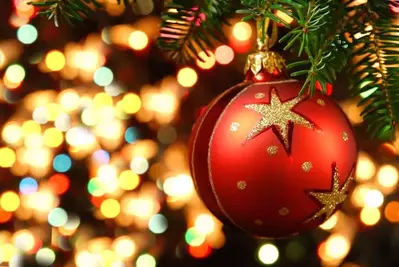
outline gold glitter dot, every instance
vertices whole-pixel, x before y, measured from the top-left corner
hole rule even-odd
[[[308,172],[310,171],[312,167],[313,167],[311,162],[304,162],[302,165],[302,167],[303,171]]]
[[[233,122],[230,127],[230,129],[233,133],[234,132],[238,131],[238,129],[240,125],[239,123],[235,122]]]
[[[267,151],[269,155],[276,155],[278,151],[278,147],[276,146],[271,146],[267,148]]]
[[[246,188],[247,184],[245,181],[241,181],[237,182],[237,188],[241,190],[244,190]]]
[[[262,225],[263,225],[263,221],[258,219],[257,220],[256,219],[254,223],[259,226]]]
[[[265,94],[263,93],[257,93],[255,96],[256,99],[261,99],[265,97]]]
[[[284,207],[280,209],[279,212],[280,215],[285,216],[289,214],[289,209],[285,207]]]
[[[343,132],[342,135],[342,137],[344,141],[348,141],[349,138],[347,133],[345,132]]]
[[[318,99],[317,102],[319,105],[324,106],[325,106],[325,102],[321,99]]]

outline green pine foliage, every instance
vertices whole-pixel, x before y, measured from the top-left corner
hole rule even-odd
[[[234,11],[243,15],[243,21],[257,20],[262,30],[262,42],[266,35],[263,25],[268,21],[283,23],[290,31],[278,41],[285,44],[285,49],[297,54],[300,59],[289,64],[293,77],[303,76],[305,82],[301,93],[314,94],[318,82],[325,92],[328,83],[333,84],[337,78],[337,74],[344,70],[348,71],[353,95],[364,95],[359,104],[364,108],[362,115],[373,137],[383,140],[392,140],[395,136],[395,124],[399,117],[399,78],[397,74],[399,66],[399,26],[395,25],[389,8],[391,1],[372,0],[360,5],[354,5],[355,0],[188,0],[167,0],[161,15],[161,32],[158,41],[158,46],[177,62],[185,63],[198,57],[198,52],[213,48],[215,43],[225,41],[222,29],[228,22]],[[42,0],[31,4],[43,7],[42,13],[56,21],[62,20],[71,24],[81,21],[97,8],[102,8],[96,0]],[[284,12],[295,20],[290,26],[276,15],[276,11]],[[127,5],[135,1],[117,0]]]
[[[368,8],[364,7],[356,18],[358,23],[354,24],[354,46],[355,48],[353,52],[354,62],[349,69],[351,86],[354,94],[363,94],[368,95],[362,99],[359,104],[364,107],[362,115],[373,137],[377,137],[383,140],[391,140],[395,138],[395,124],[399,117],[399,78],[398,74],[399,62],[399,26],[394,24],[389,18],[379,16]]]
[[[61,20],[71,25],[77,22],[82,22],[84,18],[93,12],[93,7],[97,8],[101,8],[100,3],[95,0],[44,0],[36,2],[28,2],[37,7],[43,8],[43,11],[39,14],[46,16],[50,19],[54,19],[56,26],[58,26]],[[118,0],[119,4],[120,0]]]
[[[228,20],[232,13],[231,4],[229,0],[222,0],[216,1],[212,0],[192,1],[192,5],[187,5],[188,1],[176,0],[166,5],[164,13],[161,16],[162,19],[160,37],[158,39],[158,45],[164,51],[169,53],[171,58],[180,63],[184,63],[198,56],[199,52],[214,48],[215,41],[224,42],[226,41],[223,31],[223,25],[228,25]],[[200,61],[203,58],[199,57]]]

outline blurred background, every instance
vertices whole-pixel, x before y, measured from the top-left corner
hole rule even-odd
[[[115,0],[100,0],[106,8],[74,28],[63,24],[57,29],[52,21],[36,16],[37,10],[22,0],[10,0],[1,2],[0,16],[0,266],[157,267],[222,267],[295,266],[392,267],[399,266],[399,217],[397,153],[399,142],[381,144],[371,141],[365,132],[355,98],[350,97],[345,73],[327,92],[338,101],[355,128],[360,152],[356,175],[356,186],[343,208],[316,230],[289,239],[275,240],[259,240],[223,226],[205,207],[195,192],[187,161],[187,144],[191,129],[202,108],[220,93],[243,80],[243,69],[247,54],[252,50],[256,36],[254,26],[234,18],[230,21],[232,26],[225,29],[229,42],[215,45],[216,49],[199,55],[205,60],[194,62],[188,66],[177,66],[158,50],[154,43],[159,31],[159,17],[163,1],[139,0],[139,11],[117,5]],[[283,53],[288,62],[293,55]]]

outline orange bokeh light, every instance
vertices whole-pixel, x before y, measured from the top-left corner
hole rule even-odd
[[[49,185],[54,193],[58,195],[64,194],[68,189],[70,185],[70,181],[66,175],[62,174],[54,174],[49,180]]]
[[[6,88],[8,88],[10,90],[16,89],[20,86],[22,82],[19,83],[15,83],[11,81],[5,76],[3,79],[3,82]]]
[[[399,202],[397,201],[393,201],[389,203],[388,204],[385,209],[384,213],[387,220],[393,223],[398,223],[399,221]]]
[[[90,200],[93,205],[94,206],[98,208],[99,207],[100,207],[102,202],[106,199],[105,196],[95,197],[97,196],[91,196],[91,199]]]
[[[211,254],[212,250],[210,246],[208,244],[204,243],[200,246],[194,247],[193,246],[189,246],[188,249],[189,252],[191,256],[192,256],[195,258],[205,258],[209,256]]]
[[[5,223],[9,221],[12,217],[12,213],[11,212],[7,212],[1,209],[0,210],[0,223]]]
[[[16,4],[16,8],[15,10],[18,16],[23,17],[30,18],[35,14],[35,10],[34,6],[28,4],[29,1],[20,1],[18,2],[20,3]]]

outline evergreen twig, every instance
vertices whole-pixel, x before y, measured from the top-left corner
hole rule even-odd
[[[231,8],[231,4],[229,0],[204,0],[200,1],[194,1],[195,4],[188,7],[178,1],[174,1],[165,7],[166,11],[161,16],[162,21],[160,35],[157,42],[160,48],[164,51],[169,53],[172,59],[178,62],[184,63],[196,57],[202,60],[204,59],[198,56],[199,52],[214,48],[214,41],[224,42],[226,39],[222,30],[223,24],[228,24],[227,19],[232,13]]]

